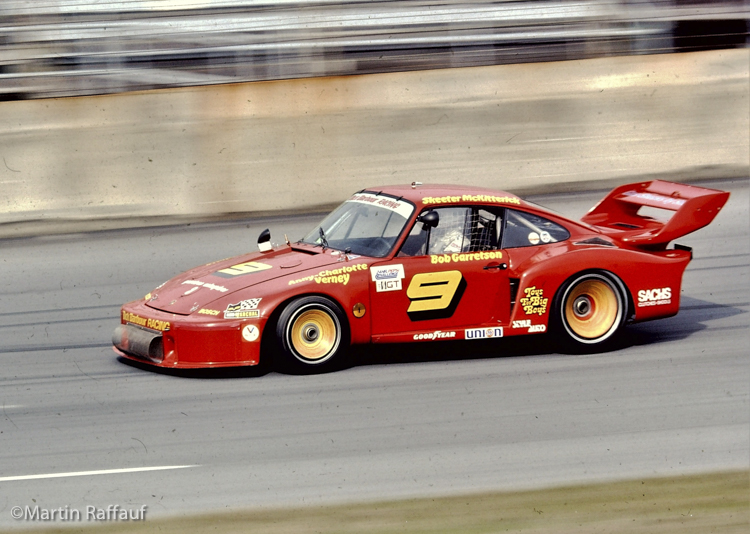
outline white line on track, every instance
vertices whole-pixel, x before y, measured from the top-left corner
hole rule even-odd
[[[59,473],[28,475],[4,477],[0,477],[0,482],[56,478],[99,475],[128,473],[154,471],[180,469],[195,467],[199,465],[182,465],[180,466],[159,466],[132,468],[112,469],[108,470],[86,471]]]

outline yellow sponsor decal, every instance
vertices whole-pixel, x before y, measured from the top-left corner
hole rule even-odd
[[[426,197],[422,198],[423,204],[428,205],[433,204],[456,203],[461,201],[461,196],[446,196],[444,197]]]
[[[347,285],[350,279],[350,275],[355,272],[365,270],[368,268],[368,264],[357,264],[350,266],[345,266],[331,270],[324,270],[314,275],[310,275],[306,277],[289,281],[287,285],[293,285],[305,282],[311,282],[313,281],[318,284],[331,284],[333,283]]]
[[[315,282],[319,284],[334,284],[338,283],[340,284],[347,285],[350,278],[350,274],[346,273],[348,274],[344,274],[329,276],[318,276],[314,278]]]
[[[219,310],[207,309],[200,309],[197,314],[202,314],[214,316],[218,316],[221,312]]]
[[[145,318],[124,310],[122,312],[122,317],[123,321],[140,326],[155,330],[165,331],[170,329],[170,322],[156,319]]]
[[[424,205],[443,204],[465,202],[496,203],[521,205],[521,202],[519,198],[512,196],[477,195],[476,195],[465,194],[460,196],[428,197],[421,198]]]
[[[548,299],[543,296],[543,289],[537,289],[535,285],[524,289],[525,297],[521,298],[520,302],[525,314],[530,315],[536,314],[539,315],[543,315],[547,309]]]
[[[438,264],[456,262],[464,262],[481,260],[502,259],[502,252],[498,251],[486,251],[488,252],[459,253],[436,255],[431,255],[430,258],[432,264]]]

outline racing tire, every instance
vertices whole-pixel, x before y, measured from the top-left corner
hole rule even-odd
[[[628,302],[626,290],[620,279],[608,272],[591,272],[576,274],[563,284],[557,294],[554,305],[556,330],[562,334],[565,346],[573,350],[596,351],[606,349],[616,338],[626,320]]]
[[[347,318],[336,303],[325,297],[311,296],[296,299],[286,306],[279,317],[276,327],[276,333],[279,349],[279,370],[293,374],[302,374],[321,373],[339,369],[343,364],[349,344],[349,328]]]

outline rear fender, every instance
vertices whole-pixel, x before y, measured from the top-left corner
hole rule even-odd
[[[511,315],[511,322],[535,317],[537,323],[548,325],[554,298],[561,286],[571,277],[579,273],[591,271],[605,271],[617,277],[624,285],[629,306],[628,314],[634,322],[675,315],[679,309],[679,297],[683,272],[690,260],[691,254],[689,250],[671,250],[659,252],[650,252],[622,249],[605,249],[592,247],[571,250],[564,254],[542,259],[535,263],[535,258],[531,258],[528,263],[517,267],[517,272],[521,272],[517,299]]]

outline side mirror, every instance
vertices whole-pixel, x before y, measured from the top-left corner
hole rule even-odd
[[[434,228],[438,226],[439,222],[439,215],[437,211],[429,211],[422,214],[417,218],[417,221],[423,223],[423,230],[426,230],[430,228]]]
[[[270,242],[270,237],[271,237],[269,229],[265,229],[259,236],[258,241],[258,247],[260,252],[266,252],[272,250],[272,246]]]

